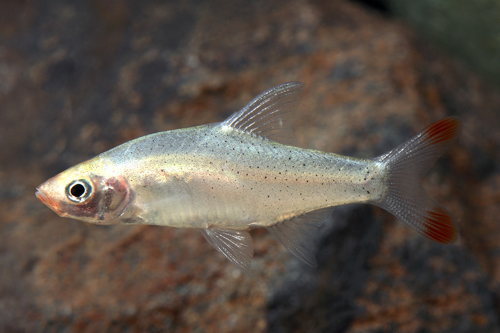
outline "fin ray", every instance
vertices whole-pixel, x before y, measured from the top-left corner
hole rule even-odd
[[[454,139],[459,135],[462,125],[461,119],[455,117],[451,117],[439,121],[429,126],[413,138],[387,153],[375,159],[375,160],[386,164],[388,175],[387,184],[387,193],[383,199],[373,203],[388,211],[408,224],[428,238],[437,242],[446,244],[451,243],[458,239],[459,235],[457,223],[449,212],[427,195],[421,184],[421,179],[435,162],[451,144]]]
[[[303,84],[299,82],[289,82],[274,87],[259,95],[243,108],[232,115],[221,124],[227,126],[229,126],[247,132],[262,136],[279,142],[281,138],[289,139],[290,135],[289,133],[290,129],[286,115],[293,110],[303,88]]]
[[[316,268],[317,264],[315,257],[315,251],[314,236],[318,228],[322,225],[324,221],[330,217],[332,208],[323,209],[305,214],[268,227],[267,229],[286,249],[303,262]]]
[[[235,230],[216,228],[208,228],[204,229],[200,229],[203,235],[212,246],[226,256],[229,260],[242,269],[246,271],[250,270],[253,253],[253,243],[248,231]]]

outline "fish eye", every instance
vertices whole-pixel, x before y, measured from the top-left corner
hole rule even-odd
[[[79,203],[86,201],[92,195],[93,191],[93,187],[91,183],[84,179],[80,179],[82,180],[77,180],[72,182],[67,186],[66,190],[66,194],[69,200],[74,202]]]

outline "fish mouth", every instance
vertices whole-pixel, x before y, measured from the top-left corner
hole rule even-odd
[[[56,202],[42,192],[37,188],[35,194],[36,197],[44,204],[48,207],[55,212],[59,214],[60,213],[58,208],[59,208]]]

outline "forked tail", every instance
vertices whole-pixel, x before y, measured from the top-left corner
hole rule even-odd
[[[457,240],[459,233],[457,223],[448,211],[428,196],[422,186],[421,180],[433,164],[445,151],[459,134],[462,126],[462,121],[454,116],[436,122],[411,139],[384,155],[378,157],[374,160],[385,163],[388,173],[386,194],[382,200],[373,203],[383,208],[407,223],[419,232],[430,239],[440,243],[451,243]]]

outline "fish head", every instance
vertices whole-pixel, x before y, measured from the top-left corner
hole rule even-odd
[[[36,189],[35,195],[39,200],[59,215],[63,217],[71,218],[95,224],[116,224],[120,223],[120,218],[131,201],[131,190],[127,181],[123,176],[115,175],[105,175],[106,172],[99,172],[100,169],[92,160],[68,169],[40,184]]]

